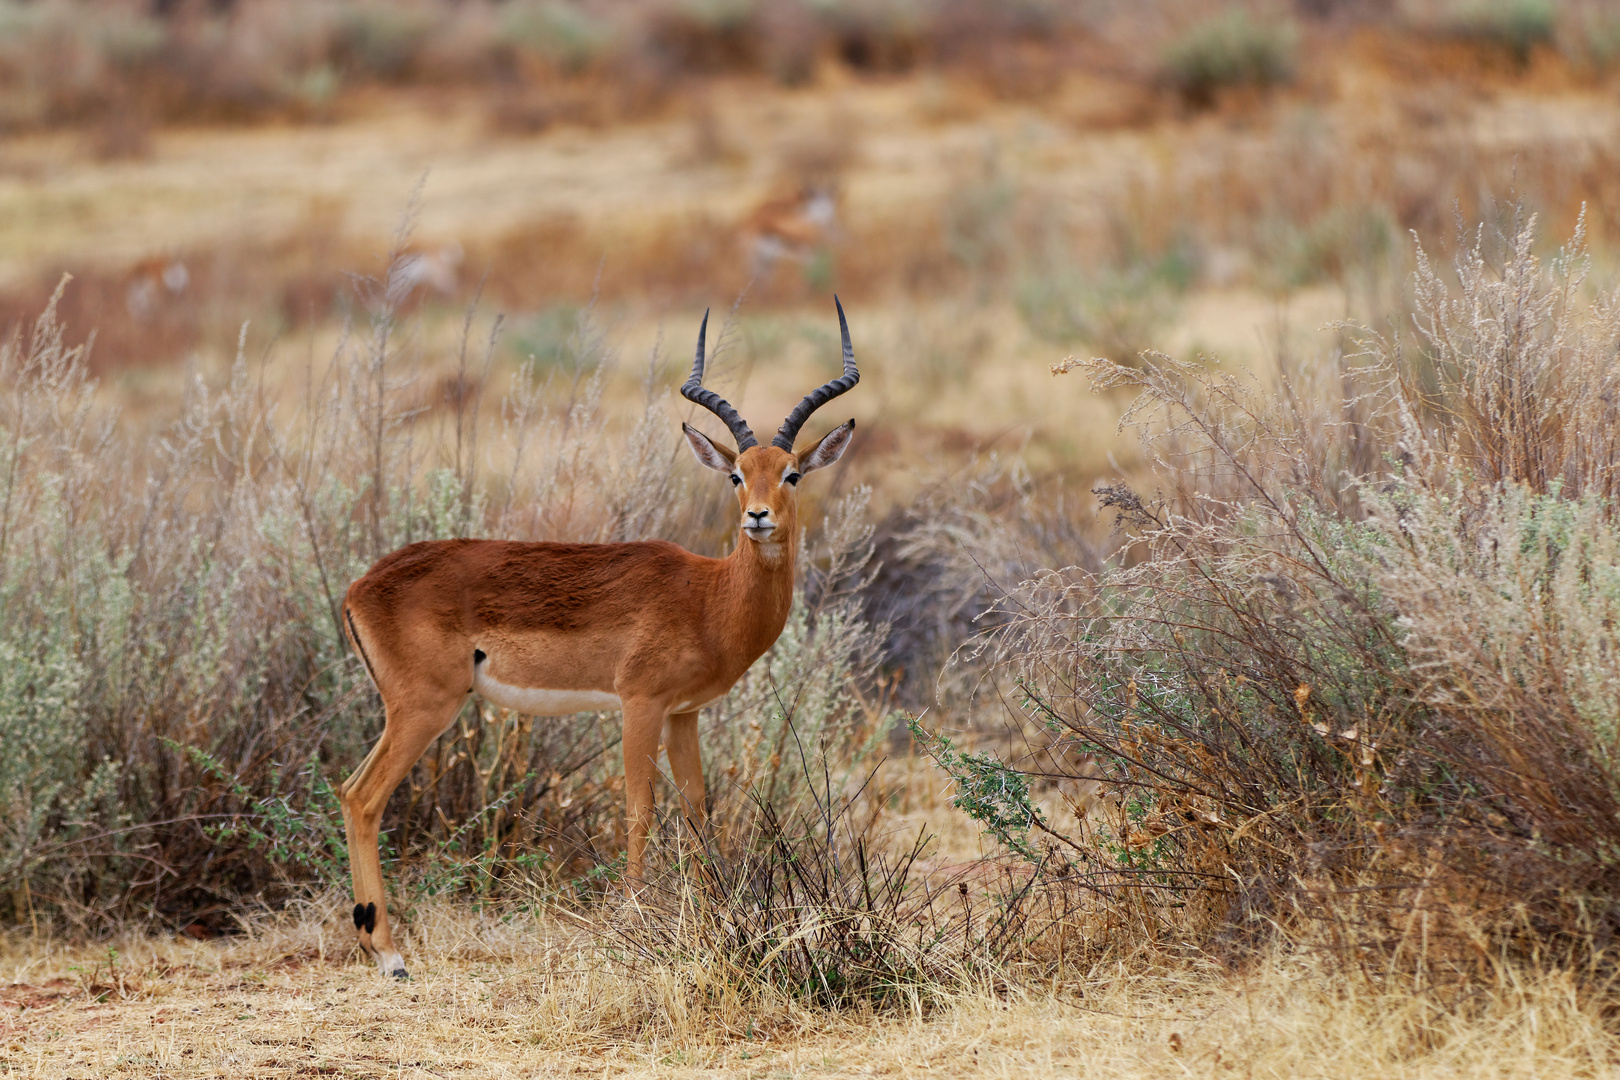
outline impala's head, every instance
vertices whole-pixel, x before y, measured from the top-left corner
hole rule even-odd
[[[737,442],[737,451],[716,443],[686,423],[682,428],[699,463],[729,475],[737,493],[742,513],[742,534],[755,543],[772,545],[787,542],[796,535],[797,485],[806,474],[836,462],[847,448],[854,428],[853,419],[834,429],[809,448],[795,452],[794,444],[800,429],[816,408],[853,387],[859,378],[844,313],[835,296],[842,336],[844,375],[812,392],[788,415],[770,446],[759,446],[750,428],[728,402],[700,386],[705,364],[706,312],[700,332],[692,375],[682,389],[684,396],[714,413],[727,425]]]

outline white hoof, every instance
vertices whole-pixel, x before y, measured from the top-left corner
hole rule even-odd
[[[402,979],[409,978],[401,955],[394,952],[378,951],[377,960],[381,974],[386,977]]]

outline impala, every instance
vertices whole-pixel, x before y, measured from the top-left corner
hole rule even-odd
[[[837,201],[835,188],[826,184],[806,184],[790,192],[768,199],[756,207],[742,223],[741,233],[748,245],[755,276],[768,276],[778,261],[789,260],[804,263],[812,258],[817,247],[831,238],[837,227]]]
[[[843,311],[835,296],[842,338],[843,375],[810,393],[786,418],[770,446],[761,446],[733,406],[703,386],[707,313],[700,328],[694,366],[681,394],[722,419],[738,444],[735,452],[683,423],[683,433],[700,464],[730,476],[742,513],[741,534],[728,557],[697,556],[668,541],[591,544],[456,539],[413,543],[381,559],[347,590],[343,611],[344,630],[385,704],[385,730],[365,760],[340,790],[354,889],[354,919],[362,947],[377,960],[383,975],[407,976],[391,936],[378,849],[379,821],[390,795],[432,742],[452,724],[473,692],[497,706],[531,715],[554,716],[589,710],[621,710],[627,822],[626,882],[639,882],[652,815],[657,754],[663,741],[678,796],[694,829],[705,825],[705,793],[697,729],[699,710],[722,696],[779,637],[792,604],[797,541],[796,489],[803,475],[838,461],[850,442],[854,420],[839,426],[806,451],[794,452],[798,431],[817,408],[856,385],[859,377]]]

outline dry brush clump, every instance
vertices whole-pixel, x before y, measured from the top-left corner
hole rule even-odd
[[[1052,971],[1052,955],[1084,922],[1075,894],[1019,867],[974,863],[940,867],[930,826],[902,835],[888,815],[898,793],[884,755],[892,745],[895,682],[878,679],[879,667],[894,660],[894,628],[872,609],[893,610],[883,599],[906,589],[905,579],[885,579],[875,560],[874,528],[865,524],[866,491],[857,491],[831,508],[804,600],[777,645],[737,686],[711,733],[710,750],[723,763],[723,798],[704,837],[691,836],[674,813],[662,822],[669,840],[659,874],[636,896],[607,911],[606,931],[632,965],[685,971],[691,1008],[776,1007],[927,1013],[965,993],[1006,987],[1024,971]]]
[[[1503,947],[1602,950],[1618,925],[1620,774],[1616,772],[1620,528],[1614,501],[1620,296],[1585,291],[1583,237],[1545,262],[1533,254],[1534,219],[1519,219],[1494,256],[1483,232],[1462,246],[1451,285],[1420,253],[1413,333],[1364,334],[1365,351],[1287,370],[1272,390],[1206,364],[1150,355],[1140,369],[1076,360],[1098,387],[1139,393],[1124,422],[1143,432],[1161,489],[1150,495],[1118,483],[1098,490],[1122,532],[1118,553],[1102,570],[1077,566],[1033,575],[1002,597],[987,686],[1020,705],[1024,725],[1074,752],[1020,763],[934,741],[934,753],[957,780],[956,802],[1016,851],[1068,863],[1067,873],[1111,905],[1130,901],[1151,932],[1237,945],[1283,930],[1370,968],[1471,969]],[[1074,819],[1040,808],[1031,785],[1101,779],[1109,797]]]
[[[879,659],[899,703],[911,709],[927,708],[947,685],[954,692],[977,677],[971,665],[955,665],[952,657],[962,642],[983,631],[1000,594],[1055,561],[1072,561],[1100,570],[1103,556],[1077,505],[1076,493],[1064,492],[1060,478],[1033,476],[1020,457],[991,453],[951,470],[924,486],[906,505],[892,509],[875,531],[870,587],[862,595],[869,617],[886,630]]]
[[[221,387],[195,379],[177,421],[144,451],[97,402],[83,349],[68,346],[53,306],[0,353],[0,729],[12,751],[0,769],[0,895],[11,922],[96,932],[128,919],[225,926],[244,902],[278,902],[314,886],[344,887],[348,872],[334,790],[380,731],[381,707],[337,628],[344,587],[382,554],[414,540],[469,535],[585,541],[674,538],[697,550],[715,550],[730,534],[725,492],[688,484],[684,451],[673,439],[662,357],[649,357],[642,408],[622,416],[603,400],[613,356],[586,311],[557,365],[511,367],[496,360],[499,319],[480,331],[469,313],[450,377],[420,378],[429,360],[398,312],[411,284],[398,257],[384,280],[360,282],[356,308],[364,313],[323,371],[312,368],[300,400],[277,407],[241,357]],[[623,846],[617,717],[589,715],[540,721],[472,704],[402,785],[385,817],[389,859],[403,864],[413,896],[534,888],[587,890]],[[774,652],[704,724],[737,736],[710,764],[721,819],[754,786],[791,798],[799,785],[779,752],[784,701],[834,758],[854,752],[874,718],[857,691],[873,630],[846,588],[862,562],[864,500],[856,496],[809,555],[808,596]]]
[[[889,795],[877,764],[864,774],[834,774],[827,755],[795,738],[792,750],[803,781],[796,798],[771,803],[757,790],[750,792],[753,812],[748,844],[688,844],[683,858],[664,876],[608,915],[607,929],[630,963],[655,968],[674,966],[690,971],[693,1001],[708,1009],[724,1003],[767,1006],[788,1002],[815,1009],[911,1012],[920,1016],[961,995],[1006,986],[1007,977],[1049,933],[1060,930],[1075,910],[1028,873],[971,875],[968,867],[941,875],[927,864],[932,840],[924,831],[901,839],[885,834],[883,809]]]

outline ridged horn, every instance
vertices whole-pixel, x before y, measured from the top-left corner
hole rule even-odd
[[[748,425],[728,402],[712,391],[702,388],[701,384],[705,366],[705,349],[706,329],[709,313],[706,309],[697,342],[695,359],[691,375],[680,391],[684,397],[710,411],[725,423],[736,441],[738,453],[757,445],[757,440]]]
[[[844,393],[856,385],[859,379],[859,372],[854,359],[852,345],[843,309],[836,295],[835,300],[840,326],[842,342],[843,375],[839,378],[828,382],[805,397],[792,411],[784,421],[773,440],[773,444],[787,451],[791,452],[800,429],[814,411],[827,402]]]

